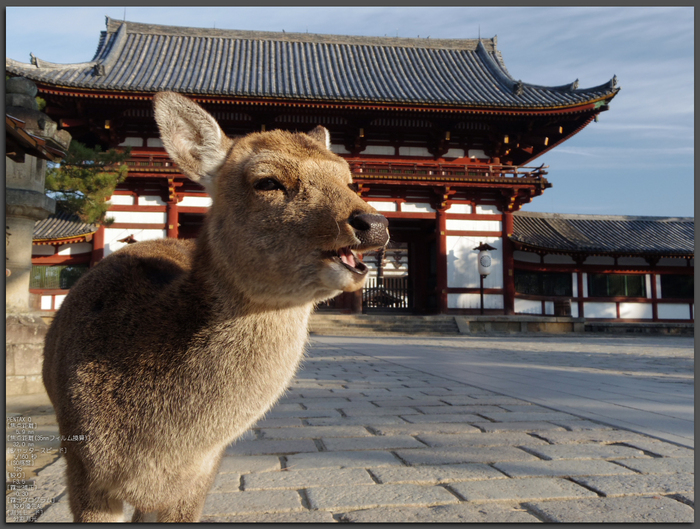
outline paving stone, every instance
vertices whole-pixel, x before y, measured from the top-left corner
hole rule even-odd
[[[547,521],[563,523],[638,523],[642,522],[689,523],[694,522],[694,509],[682,503],[669,498],[658,496],[646,497],[637,497],[605,498],[593,498],[580,500],[527,502],[523,505]]]
[[[287,468],[295,470],[319,468],[368,468],[380,466],[395,465],[403,464],[392,453],[373,450],[371,451],[355,451],[321,452],[314,454],[302,454],[287,456]]]
[[[495,393],[475,387],[465,386],[453,386],[449,388],[442,387],[426,388],[422,388],[421,392],[427,395],[442,396],[447,396],[451,397],[460,395],[463,396],[467,395],[468,396],[493,396]]]
[[[207,497],[204,507],[203,516],[240,514],[297,511],[303,510],[299,492],[287,490],[273,490],[271,491],[244,491],[225,493],[210,493]]]
[[[665,442],[647,438],[646,440],[642,438],[625,443],[627,444],[663,457],[690,457],[694,456],[694,450],[684,447]]]
[[[492,433],[514,431],[521,431],[534,432],[552,430],[564,431],[564,427],[551,423],[541,421],[509,422],[494,423],[490,422],[480,422],[476,421],[471,424],[487,433]]]
[[[422,396],[424,397],[408,398],[410,397],[386,399],[373,398],[371,402],[380,407],[392,407],[399,406],[397,407],[410,406],[410,407],[417,406],[445,406],[445,403],[439,400],[439,397],[434,397]]]
[[[527,405],[530,403],[515,398],[497,395],[476,395],[472,396],[462,395],[457,396],[441,396],[440,398],[445,402],[452,405],[499,405],[504,404]]]
[[[328,397],[324,398],[310,398],[300,399],[300,400],[308,410],[329,409],[335,409],[339,408],[343,405],[347,406],[350,405],[350,401],[346,398],[342,397]]]
[[[286,454],[302,452],[315,452],[318,450],[312,439],[292,439],[290,440],[259,440],[238,442],[233,445],[227,446],[225,455],[254,455],[277,454]]]
[[[44,508],[42,513],[36,521],[40,523],[50,523],[73,522],[73,516],[71,512],[69,503],[66,498],[66,501],[61,501],[50,505]]]
[[[586,460],[582,461],[570,460],[545,461],[537,460],[528,462],[496,462],[494,465],[495,468],[514,478],[531,477],[543,477],[545,476],[556,477],[584,476],[589,475],[605,475],[634,474],[634,472],[628,469],[610,462],[601,460]]]
[[[372,435],[363,426],[305,426],[297,428],[279,428],[261,429],[260,432],[262,439],[316,439],[323,437],[360,437]]]
[[[300,410],[278,411],[270,411],[266,416],[267,419],[303,418],[332,417],[337,417],[341,416],[337,410],[333,409],[318,409],[314,410]]]
[[[623,476],[591,476],[574,478],[577,482],[595,490],[607,497],[616,496],[644,495],[653,494],[666,494],[694,492],[694,475],[689,473],[676,473],[674,474],[656,474]]]
[[[360,450],[388,450],[406,448],[425,448],[425,445],[407,434],[403,436],[379,436],[356,438],[323,438],[322,441],[327,451]]]
[[[442,487],[428,485],[424,486],[411,484],[396,484],[378,485],[372,485],[306,489],[310,508],[336,511],[388,506],[428,506],[442,504],[458,503],[458,499]]]
[[[498,411],[503,411],[525,413],[545,413],[555,411],[557,411],[535,404],[523,402],[518,403],[510,404],[499,404],[500,410]]]
[[[382,484],[393,483],[436,484],[449,482],[494,479],[507,479],[504,474],[485,464],[476,463],[472,464],[437,465],[433,466],[371,468],[370,471]]]
[[[300,403],[286,402],[279,402],[269,411],[273,412],[288,411],[296,411],[305,409]]]
[[[422,508],[380,508],[354,511],[342,514],[340,518],[342,522],[365,523],[499,523],[505,524],[518,523],[536,523],[541,521],[516,504],[511,505],[495,504],[474,505],[464,504],[453,504]]]
[[[680,473],[686,472],[690,473],[694,473],[694,457],[686,457],[684,458],[663,458],[635,459],[616,461],[618,463],[636,471],[647,474],[657,474]]]
[[[326,469],[290,470],[245,475],[243,479],[244,490],[291,489],[297,489],[322,486],[326,487],[375,484],[373,480],[365,469],[359,468],[347,468],[343,469],[334,469],[330,471]]]
[[[557,419],[550,421],[554,424],[565,427],[567,430],[576,431],[603,430],[609,430],[613,428],[608,425],[574,417],[570,420],[559,420]]]
[[[407,421],[413,423],[424,423],[457,422],[462,422],[467,423],[485,421],[482,417],[476,415],[466,414],[443,414],[421,415],[400,415]]]
[[[415,409],[407,406],[401,407],[384,407],[382,408],[375,406],[371,408],[341,408],[347,417],[362,417],[378,415],[412,415],[421,413]]]
[[[332,523],[336,522],[331,513],[326,511],[302,511],[298,512],[272,513],[259,513],[240,515],[216,516],[204,516],[200,521],[206,523]]]
[[[372,426],[371,429],[381,435],[417,435],[425,433],[438,433],[451,434],[474,433],[480,433],[479,429],[471,425],[464,423],[432,423],[410,424],[405,422],[401,425],[380,425]]]
[[[609,443],[622,442],[636,440],[645,440],[649,438],[637,433],[624,430],[612,430],[563,431],[554,431],[540,432],[537,435],[551,443],[557,444],[578,443]]]
[[[211,493],[220,492],[235,492],[240,490],[241,482],[241,475],[236,473],[218,473],[210,491]]]
[[[493,446],[544,445],[546,442],[522,432],[506,432],[497,434],[487,433],[463,433],[459,435],[451,434],[427,433],[429,434],[418,434],[418,439],[431,447],[454,446],[463,446],[467,447],[484,446]]]
[[[577,459],[577,460],[590,459],[613,459],[636,458],[649,458],[643,451],[625,446],[617,445],[609,445],[590,443],[586,444],[568,445],[523,446],[523,448],[546,460]]]
[[[252,472],[264,472],[278,470],[282,469],[279,457],[275,456],[223,456],[218,472],[221,474],[226,473],[231,473],[244,474]]]
[[[502,461],[538,461],[536,457],[514,447],[506,446],[507,447],[499,446],[495,447],[481,447],[477,448],[467,447],[454,447],[430,448],[396,451],[397,455],[406,462],[412,465],[441,464],[467,463],[474,462],[482,463]]]
[[[694,507],[694,492],[691,492],[687,493],[682,493],[673,495],[672,498],[676,499],[676,500],[691,506],[692,507]]]
[[[440,406],[421,406],[416,409],[425,414],[456,414],[467,413],[471,414],[492,413],[502,412],[503,410],[496,406],[486,405],[482,406],[464,405],[455,406],[451,405],[444,405]]]
[[[298,418],[284,418],[282,419],[263,419],[259,421],[255,424],[255,428],[266,428],[289,427],[297,427],[303,425],[302,420]]]
[[[595,493],[571,482],[560,478],[528,478],[524,479],[510,479],[503,481],[482,481],[462,483],[452,483],[449,487],[469,502],[496,501],[510,500],[519,501],[542,499],[571,499],[587,497],[598,497]]]
[[[374,415],[370,416],[347,417],[329,418],[317,418],[305,420],[311,426],[353,426],[357,425],[361,426],[406,424],[407,421],[404,420],[398,416],[390,415]]]
[[[485,412],[481,415],[491,420],[499,422],[514,422],[537,421],[571,420],[577,419],[574,416],[561,412],[550,411],[546,412],[534,412],[530,413],[526,412]]]

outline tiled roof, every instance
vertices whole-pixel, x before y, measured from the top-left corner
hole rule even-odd
[[[68,214],[64,212],[60,212],[49,216],[45,220],[36,221],[33,234],[33,241],[39,241],[54,240],[76,238],[95,233],[98,228],[94,225],[85,223],[76,216]]]
[[[581,253],[641,255],[646,254],[688,256],[694,256],[694,218],[626,216],[578,215],[527,212],[521,211],[514,214],[513,234],[509,239],[533,249],[540,249],[566,253]]]
[[[496,46],[496,39],[435,39],[347,36],[206,29],[153,25],[108,19],[93,60],[78,64],[54,64],[32,57],[32,65],[6,58],[6,71],[49,85],[99,90],[151,93],[166,90],[190,94],[313,101],[355,102],[533,109],[570,107],[610,99],[617,93],[616,78],[594,88],[578,89],[578,81],[557,87],[544,87],[521,82],[511,77]]]

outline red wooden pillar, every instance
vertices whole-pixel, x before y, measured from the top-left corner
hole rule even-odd
[[[104,254],[105,236],[105,227],[101,225],[96,232],[93,237],[93,247],[90,264],[90,268],[97,264],[100,260],[104,258]]]
[[[178,238],[178,213],[177,198],[174,199],[176,200],[167,202],[166,210],[167,214],[166,227],[167,228],[166,235],[167,238]]]
[[[513,214],[509,211],[503,211],[502,223],[503,237],[502,235],[503,270],[504,311],[506,315],[511,315],[515,314],[514,307],[515,294],[514,281],[514,267],[513,246],[509,238],[513,232]]]
[[[447,253],[446,230],[446,207],[438,207],[436,210],[436,222],[437,226],[436,237],[437,268],[436,273],[438,309],[440,314],[446,314],[448,309],[447,296]]]

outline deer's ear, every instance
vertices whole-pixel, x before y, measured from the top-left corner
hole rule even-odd
[[[319,125],[306,134],[308,135],[326,147],[329,151],[331,147],[330,132],[324,127]]]
[[[154,112],[164,146],[170,157],[188,177],[203,184],[211,195],[213,181],[225,160],[232,141],[223,132],[214,118],[190,99],[173,92],[161,92],[154,95]]]

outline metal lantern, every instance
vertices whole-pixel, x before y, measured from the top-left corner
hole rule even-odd
[[[480,277],[480,296],[481,314],[484,314],[484,278],[490,274],[492,264],[492,260],[489,251],[495,250],[496,248],[482,242],[478,246],[473,249],[479,252],[477,259],[478,269]]]

